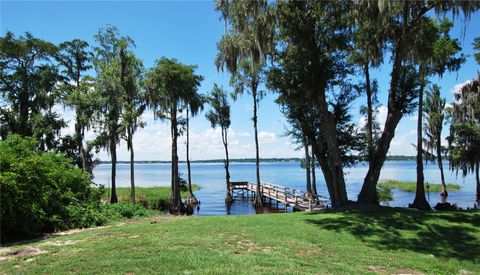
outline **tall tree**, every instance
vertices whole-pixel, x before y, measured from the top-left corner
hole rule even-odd
[[[183,214],[187,211],[181,199],[178,165],[177,140],[180,134],[178,126],[181,119],[178,115],[185,109],[192,97],[199,87],[203,77],[195,74],[196,66],[189,66],[182,64],[175,59],[170,59],[163,57],[155,62],[155,66],[147,72],[146,81],[148,104],[153,110],[155,118],[166,119],[170,120],[172,145],[172,152],[171,157],[172,161],[171,174],[171,183],[172,191],[170,213],[175,214]]]
[[[75,134],[74,138],[76,150],[75,157],[80,168],[91,173],[93,168],[93,161],[90,153],[90,149],[85,147],[85,131],[89,130],[92,124],[95,102],[95,97],[93,89],[93,79],[85,75],[86,71],[92,68],[91,64],[92,54],[89,50],[89,45],[86,41],[75,39],[74,40],[61,43],[59,46],[59,51],[57,59],[61,67],[63,67],[63,76],[64,80],[62,86],[64,93],[64,100],[66,104],[74,109],[75,113]]]
[[[372,161],[366,176],[360,193],[358,197],[359,202],[366,203],[378,204],[376,189],[377,182],[391,142],[394,136],[396,127],[403,116],[409,113],[418,95],[417,86],[413,81],[417,79],[414,75],[418,74],[416,68],[412,68],[412,56],[416,56],[418,48],[414,42],[424,26],[429,14],[434,14],[438,16],[447,12],[452,12],[457,16],[461,10],[467,19],[471,13],[479,7],[478,3],[474,2],[450,0],[452,1],[425,1],[421,2],[415,1],[378,1],[380,13],[376,19],[377,25],[377,31],[375,35],[385,32],[391,55],[392,64],[390,84],[388,95],[387,116],[383,132],[373,153]]]
[[[284,1],[277,4],[277,18],[278,30],[276,41],[278,45],[277,51],[274,55],[275,63],[269,75],[269,86],[279,92],[285,103],[285,107],[293,114],[302,112],[311,117],[303,129],[313,147],[313,151],[323,173],[333,206],[340,207],[348,203],[343,170],[343,166],[350,161],[348,156],[351,151],[348,144],[349,140],[356,141],[352,137],[345,138],[352,129],[348,127],[344,129],[339,128],[340,120],[348,121],[348,115],[342,118],[345,105],[350,99],[351,87],[341,84],[346,82],[346,76],[351,70],[346,58],[347,54],[350,50],[351,27],[348,23],[348,12],[350,8],[350,3],[346,1],[338,3],[311,1],[298,2],[294,1]],[[340,135],[343,131],[346,135]],[[348,143],[342,144],[343,140]]]
[[[117,145],[120,141],[122,125],[121,124],[121,118],[123,111],[124,102],[126,95],[122,81],[124,77],[124,73],[122,69],[120,53],[122,48],[126,48],[126,45],[133,45],[131,38],[120,36],[117,28],[113,26],[109,26],[100,30],[94,37],[98,45],[95,49],[95,54],[93,61],[94,67],[97,74],[95,89],[99,97],[99,105],[96,109],[96,115],[98,122],[98,126],[100,133],[95,142],[100,146],[107,149],[111,156],[111,203],[115,203],[119,201],[116,194],[116,172],[117,154],[116,149]]]
[[[130,200],[135,204],[135,187],[134,160],[133,136],[139,126],[143,128],[145,123],[140,119],[146,107],[146,100],[142,84],[144,71],[142,61],[135,57],[134,53],[130,50],[128,50],[129,43],[125,40],[121,42],[119,55],[120,61],[120,81],[123,91],[125,97],[123,103],[124,103],[121,124],[123,132],[123,137],[127,143],[127,148],[130,152],[130,186],[131,184]]]
[[[424,126],[424,130],[426,137],[423,141],[427,155],[427,159],[434,160],[436,159],[439,167],[441,178],[441,189],[440,193],[441,197],[446,198],[448,194],[446,187],[443,167],[442,156],[445,150],[442,145],[442,139],[441,134],[445,120],[445,107],[446,101],[440,94],[440,87],[434,83],[429,91],[427,91],[424,111],[424,115],[426,119]]]
[[[186,105],[186,119],[185,123],[186,129],[186,157],[187,165],[188,183],[188,187],[189,195],[187,199],[187,202],[192,205],[197,203],[198,201],[194,195],[192,190],[191,169],[189,153],[189,131],[190,121],[189,123],[190,115],[193,117],[197,115],[204,108],[204,104],[205,100],[203,96],[199,95],[196,90],[192,90],[192,94],[190,96]]]
[[[253,103],[253,121],[256,153],[256,193],[254,204],[257,207],[263,207],[262,196],[260,186],[259,149],[257,119],[257,104],[264,95],[264,91],[259,88],[264,72],[265,61],[267,53],[272,50],[272,41],[274,30],[273,20],[274,16],[267,1],[227,1],[219,0],[217,2],[216,9],[221,11],[223,17],[231,26],[229,33],[224,35],[218,45],[218,52],[216,60],[217,70],[225,68],[232,73],[231,82],[234,87],[234,100],[239,95],[245,92],[249,93],[252,97]]]
[[[4,139],[11,134],[19,134],[23,136],[35,136],[39,142],[40,149],[45,150],[57,148],[60,143],[60,130],[67,125],[53,109],[54,105],[61,103],[61,95],[56,83],[60,81],[60,76],[53,61],[58,49],[52,43],[36,38],[31,34],[27,32],[25,36],[15,37],[13,33],[7,32],[4,37],[0,37],[0,94],[2,101],[9,104],[0,108],[0,136]]]
[[[445,71],[457,71],[465,59],[463,55],[457,56],[461,49],[457,40],[450,39],[449,31],[453,24],[446,19],[438,23],[433,20],[424,18],[420,22],[416,40],[412,42],[413,46],[413,51],[412,60],[418,63],[418,74],[419,78],[418,97],[417,146],[417,171],[416,194],[414,202],[410,206],[420,209],[427,210],[431,209],[425,197],[423,167],[423,136],[422,123],[424,109],[423,104],[424,91],[428,83],[429,76],[438,75],[442,76]]]
[[[363,155],[370,165],[370,159],[373,154],[374,146],[378,140],[378,129],[376,129],[375,110],[378,104],[377,98],[378,86],[376,80],[371,81],[370,69],[380,66],[383,62],[383,53],[386,41],[385,33],[377,30],[377,24],[376,20],[380,11],[378,5],[371,1],[359,1],[352,9],[352,16],[354,19],[354,27],[353,38],[354,46],[350,55],[350,60],[364,76],[365,80],[359,87],[361,92],[366,94],[367,100],[367,107],[361,109],[361,113],[366,116],[365,135],[366,145],[366,149]]]
[[[476,78],[465,84],[461,88],[458,93],[454,94],[454,101],[451,115],[452,119],[451,123],[450,134],[448,138],[449,144],[449,149],[450,169],[457,171],[462,171],[463,177],[470,173],[475,173],[477,199],[480,200],[480,174],[479,176],[480,157],[480,72]]]
[[[206,118],[210,121],[212,127],[215,128],[219,126],[221,130],[222,141],[225,151],[225,161],[226,183],[226,197],[225,199],[226,203],[230,203],[233,199],[229,190],[230,175],[229,170],[229,164],[228,141],[228,130],[230,126],[231,122],[230,117],[230,106],[226,91],[222,87],[218,87],[215,83],[213,89],[207,99],[212,109],[206,114]]]

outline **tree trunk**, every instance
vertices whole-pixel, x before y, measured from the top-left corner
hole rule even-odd
[[[366,204],[372,204],[379,205],[376,187],[377,183],[390,146],[391,141],[394,137],[396,128],[403,115],[399,106],[397,106],[396,100],[398,83],[400,79],[401,64],[400,51],[398,44],[394,51],[394,60],[391,75],[392,74],[388,99],[388,103],[387,120],[386,118],[384,129],[376,147],[370,159],[369,168],[364,180],[362,188],[358,196],[358,202]]]
[[[305,159],[306,177],[306,185],[307,193],[311,193],[312,191],[310,168],[310,155],[308,147],[308,144],[305,138],[304,141]]]
[[[191,205],[197,204],[198,201],[194,195],[192,189],[191,173],[191,169],[189,155],[189,109],[187,105],[186,112],[186,158],[187,164],[188,182],[189,198],[188,196],[187,202]]]
[[[332,204],[333,206],[333,202],[336,201],[336,195],[337,195],[332,184],[330,183],[332,182],[331,177],[331,172],[328,165],[326,154],[326,149],[322,140],[314,140],[316,139],[312,136],[309,141],[313,144],[312,146],[312,150],[318,160],[320,167],[321,170],[325,180],[327,188]]]
[[[87,160],[87,153],[84,146],[83,147],[83,142],[85,135],[84,130],[85,132],[85,128],[82,125],[81,127],[80,134],[81,132],[80,140],[79,140],[81,145],[80,149],[80,153],[82,164],[82,169],[87,172],[90,173],[92,173],[91,168]]]
[[[343,168],[338,147],[336,135],[336,124],[332,114],[328,111],[328,106],[324,92],[323,91],[318,94],[319,111],[322,117],[322,121],[324,126],[324,139],[326,146],[327,155],[328,155],[326,162],[330,173],[329,182],[326,177],[327,185],[331,185],[334,196],[331,196],[332,207],[340,207],[347,204],[348,202],[343,172]]]
[[[228,144],[228,129],[226,129],[222,127],[222,141],[225,149],[226,163],[225,161],[226,179],[226,185],[227,189],[226,194],[226,200],[225,198],[226,203],[229,203],[233,201],[233,199],[231,193],[229,189],[230,184],[229,163]]]
[[[257,93],[256,89],[257,89],[256,85],[252,85],[252,94],[254,102],[254,114],[253,118],[254,128],[255,141],[256,153],[256,182],[257,180],[256,188],[256,192],[254,202],[254,206],[258,208],[264,207],[263,206],[263,202],[262,198],[263,196],[261,192],[260,185],[261,184],[260,180],[259,159],[259,146],[258,141],[257,120]]]
[[[78,153],[80,157],[80,163],[81,167],[80,167],[84,172],[87,171],[86,158],[83,145],[83,127],[81,124],[80,118],[80,114],[78,110],[76,110],[76,117],[75,130],[76,142]]]
[[[480,201],[480,180],[479,171],[480,161],[478,160],[477,159],[476,166],[476,190],[477,200]]]
[[[312,147],[311,162],[312,180],[312,185],[313,193],[316,195],[318,195],[316,183],[316,178],[315,165],[316,165],[315,161],[315,157],[313,151],[313,145]]]
[[[437,159],[440,172],[441,176],[441,194],[440,192],[441,197],[446,198],[448,197],[448,194],[445,182],[443,167],[442,159],[441,144],[441,133],[439,133],[437,140]]]
[[[327,154],[317,155],[317,159],[319,159],[326,182],[329,187],[329,191],[331,199],[332,207],[340,207],[347,204],[348,202],[343,171],[343,167],[338,146],[335,120],[332,114],[329,110],[325,92],[326,90],[327,84],[319,81],[315,81],[313,90],[318,94],[315,99],[322,122],[323,127],[322,131],[323,137],[322,143],[326,145],[325,149]],[[316,56],[312,58],[312,69],[311,71],[313,79],[318,79],[316,75],[317,72],[321,72],[320,54],[318,51]],[[317,49],[316,43],[313,37],[310,42],[312,49]],[[327,166],[322,166],[323,162]],[[328,168],[328,173],[324,170]]]
[[[30,136],[33,134],[32,130],[28,124],[29,118],[29,111],[30,107],[29,98],[30,75],[28,73],[28,69],[31,65],[31,62],[29,62],[23,66],[21,71],[26,73],[23,78],[23,89],[21,89],[19,96],[19,107],[20,125],[14,125],[20,128],[15,132],[23,136]]]
[[[370,81],[369,70],[369,66],[368,61],[364,66],[364,71],[366,82],[367,104],[367,137],[368,155],[367,157],[370,167],[371,157],[373,154],[373,124],[372,95]]]
[[[426,199],[425,194],[424,180],[423,167],[423,150],[422,145],[423,141],[422,136],[422,128],[423,106],[423,94],[424,84],[422,79],[422,84],[420,88],[419,95],[418,113],[417,130],[417,156],[416,160],[417,164],[417,174],[416,191],[416,195],[413,203],[408,207],[412,208],[416,208],[422,210],[432,210]]]
[[[116,164],[117,160],[116,151],[116,143],[114,138],[110,136],[110,148],[112,164],[111,169],[111,203],[117,203],[118,201],[116,193]]]
[[[131,202],[135,204],[136,202],[135,198],[135,194],[134,165],[134,157],[133,138],[133,132],[131,127],[128,127],[127,133],[128,135],[128,145],[130,152],[130,177],[131,187],[130,198]]]
[[[172,187],[173,185],[172,194],[172,198],[170,210],[171,214],[181,215],[185,213],[185,207],[181,199],[180,184],[178,174],[178,165],[177,142],[178,135],[177,122],[177,115],[176,104],[174,104],[171,113],[172,119],[171,117],[172,137]]]

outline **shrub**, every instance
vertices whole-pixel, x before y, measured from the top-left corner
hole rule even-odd
[[[106,215],[111,217],[111,219],[127,218],[127,219],[140,217],[147,216],[148,214],[146,210],[142,205],[138,204],[134,204],[130,202],[120,202],[122,203],[110,204],[103,205],[102,208]]]
[[[384,204],[388,206],[390,201],[394,200],[393,199],[393,195],[391,190],[387,187],[380,185],[381,186],[377,186],[377,193],[379,202],[383,202]]]
[[[23,138],[17,135],[12,135],[0,143],[0,205],[1,241],[19,238],[30,237],[42,232],[50,232],[77,226],[78,224],[85,225],[93,223],[97,223],[103,219],[99,217],[94,218],[94,208],[98,206],[101,194],[101,189],[95,187],[91,180],[90,175],[84,172],[73,164],[72,160],[56,152],[45,152],[37,150],[37,142],[32,138]],[[88,210],[86,216],[80,219],[80,210]]]

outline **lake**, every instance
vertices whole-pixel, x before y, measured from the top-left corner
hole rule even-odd
[[[225,182],[225,172],[223,163],[191,163],[192,182],[202,187],[194,193],[201,202],[200,209],[194,215],[252,214],[257,212],[249,200],[236,200],[227,208],[224,201],[226,191]],[[260,163],[260,173],[262,181],[281,185],[293,188],[305,190],[305,170],[301,168],[299,162],[278,162],[274,163]],[[141,187],[170,186],[170,164],[135,164],[136,185]],[[445,174],[446,182],[459,184],[462,190],[449,192],[448,201],[464,208],[472,207],[476,201],[474,175],[469,175],[465,178],[446,169]],[[379,179],[393,179],[403,181],[416,181],[416,161],[387,161],[384,165]],[[346,170],[345,175],[348,197],[352,200],[356,200],[368,168],[367,163],[360,163]],[[231,163],[230,172],[232,181],[248,181],[255,182],[255,163]],[[408,192],[392,189],[394,200],[388,205],[398,207],[406,207],[413,202],[415,193]],[[110,188],[110,164],[100,164],[94,170],[94,182]],[[130,187],[129,164],[117,164],[117,187]],[[425,168],[424,174],[426,182],[435,183],[440,183],[440,174],[437,165],[429,163]],[[317,190],[321,196],[329,196],[326,187],[321,171],[317,168]],[[428,199],[432,207],[441,200],[439,193],[429,193]],[[187,179],[186,163],[179,163],[179,169]],[[445,162],[444,167],[448,168],[448,162]],[[266,212],[272,212],[272,209],[265,209]]]

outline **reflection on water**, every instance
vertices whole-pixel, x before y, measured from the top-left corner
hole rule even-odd
[[[202,187],[194,193],[201,202],[200,209],[195,211],[195,215],[225,215],[254,214],[258,212],[252,205],[252,198],[237,198],[229,207],[225,203],[225,172],[223,163],[193,163],[191,167],[192,171],[192,181]],[[305,189],[305,170],[301,169],[299,162],[282,162],[280,163],[261,163],[261,177],[263,181],[298,189]],[[136,164],[135,168],[136,184],[143,187],[164,186],[170,186],[170,164]],[[475,181],[473,175],[463,178],[446,170],[445,176],[447,183],[455,183],[461,185],[462,191],[449,192],[448,201],[464,208],[473,206],[475,199]],[[389,161],[384,164],[380,179],[394,179],[402,181],[416,181],[416,166],[415,161]],[[347,192],[350,199],[355,200],[361,188],[368,166],[362,163],[346,170],[345,178],[347,183]],[[230,169],[231,181],[248,181],[255,182],[255,163],[232,163]],[[390,202],[391,206],[405,207],[414,200],[415,193],[393,190],[394,201]],[[102,164],[94,169],[95,182],[110,187],[110,164]],[[117,187],[129,187],[129,164],[118,164],[117,169]],[[437,166],[428,164],[425,169],[425,181],[431,183],[440,183],[440,177]],[[317,180],[317,189],[320,195],[329,196],[320,171],[318,171]],[[427,195],[432,206],[441,201],[439,193],[428,192]],[[261,213],[284,212],[282,204],[278,205],[281,209],[277,209],[275,203],[270,207],[265,207]],[[180,164],[180,171],[186,176],[186,164]],[[448,168],[448,161],[443,165]],[[287,211],[293,211],[290,207]]]

